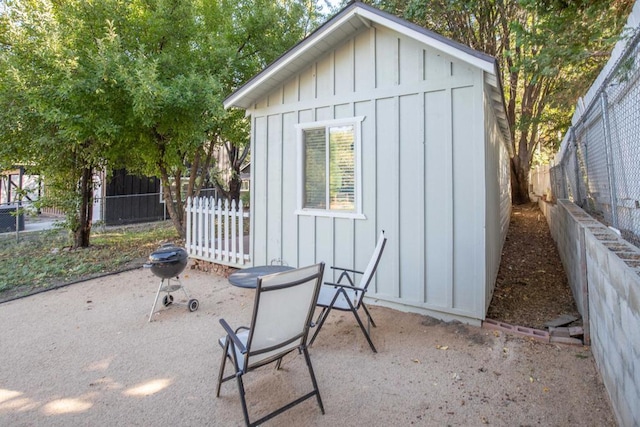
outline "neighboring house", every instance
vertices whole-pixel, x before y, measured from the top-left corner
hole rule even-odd
[[[0,170],[0,233],[17,230],[19,231],[24,230],[25,224],[25,216],[22,208],[31,208],[31,202],[38,199],[38,195],[40,191],[40,183],[39,176],[35,175],[27,175],[24,166],[18,166],[9,170]]]
[[[18,166],[13,169],[9,170],[0,171],[0,204],[14,204],[21,203],[22,205],[29,206],[31,202],[38,200],[41,192],[41,181],[39,175],[31,175],[24,166]]]
[[[496,59],[360,2],[353,2],[227,98],[224,107],[243,108],[251,118],[252,179],[251,184],[251,258],[255,266],[280,258],[295,267],[318,263],[364,269],[374,248],[379,230],[385,230],[388,240],[375,280],[368,294],[371,303],[479,325],[484,318],[492,296],[510,216],[509,130]],[[329,268],[324,280],[334,279]]]
[[[241,193],[247,193],[250,191],[251,173],[251,163],[248,163],[245,165],[240,169],[242,185],[241,183]]]
[[[214,168],[214,173],[217,174],[219,181],[225,186],[228,184],[232,173],[232,167],[227,150],[223,147],[218,145],[213,148],[213,158],[215,159]],[[250,162],[247,162],[240,167],[241,190],[240,188],[241,196],[245,195],[248,196],[250,179],[250,170],[251,172]]]

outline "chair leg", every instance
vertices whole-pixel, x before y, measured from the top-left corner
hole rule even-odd
[[[308,348],[312,345],[316,338],[330,311],[330,307],[323,307],[316,321],[315,329],[316,327],[316,329],[311,339],[308,344]]]
[[[223,352],[218,378],[216,393],[216,397],[219,397],[222,381],[223,383],[223,376],[227,358],[229,343],[229,339],[228,337],[224,347]]]
[[[369,320],[369,321],[373,327],[377,327],[368,309],[364,303],[362,301],[361,305],[366,313]]]
[[[252,425],[251,424],[249,420],[248,408],[247,407],[245,395],[245,391],[243,382],[242,378],[242,374],[237,374],[236,377],[239,391],[240,395],[243,413],[247,427],[248,426]]]
[[[318,404],[323,415],[325,414],[324,406],[322,401],[314,372],[311,362],[307,347],[304,347],[302,350],[304,354],[305,359],[313,385],[313,390],[316,396]]]
[[[313,327],[317,326],[320,322],[324,314],[328,307],[323,307],[317,318],[315,322],[312,322],[311,327]]]
[[[350,300],[346,300],[351,308],[351,310],[355,317],[361,329],[371,348],[374,353],[378,353],[371,339],[369,334],[364,325],[359,315],[358,314],[357,310]]]

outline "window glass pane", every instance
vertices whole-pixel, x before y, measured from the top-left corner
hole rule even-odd
[[[304,155],[305,159],[304,186],[304,208],[326,209],[326,147],[325,128],[319,129],[310,129],[304,130]]]
[[[354,125],[346,125],[348,126],[331,127],[329,130],[329,143],[330,147],[329,170],[330,179],[329,183],[330,205],[330,210],[355,210],[355,174]]]

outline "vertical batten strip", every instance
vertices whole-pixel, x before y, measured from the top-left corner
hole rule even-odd
[[[449,116],[447,122],[449,125],[447,128],[449,132],[448,141],[451,152],[450,159],[449,157],[451,174],[448,178],[451,183],[451,223],[450,254],[451,278],[449,291],[447,295],[447,307],[455,308],[455,302],[454,298],[456,278],[456,270],[457,266],[455,262],[455,211],[456,207],[455,200],[456,184],[454,180],[455,172],[455,153],[453,149],[455,134],[453,125],[455,112],[453,110],[453,90],[450,88],[446,89],[448,105],[446,110]]]
[[[401,82],[401,39],[398,37],[397,39],[395,57],[396,61],[395,78],[395,84],[400,86]]]

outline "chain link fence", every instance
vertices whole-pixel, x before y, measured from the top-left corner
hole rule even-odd
[[[571,200],[595,218],[619,231],[622,238],[640,247],[640,27],[628,40],[620,55],[598,86],[594,86],[586,96],[592,95],[583,110],[580,104],[574,117],[573,125],[566,134],[554,165],[550,169],[551,190],[554,196]]]
[[[169,220],[169,212],[160,192],[150,193],[142,193],[97,197],[93,198],[93,225],[101,230],[108,226],[116,226]],[[65,220],[65,215],[61,210],[49,207],[42,207],[37,204],[40,200],[15,200],[9,203],[0,202],[0,234],[12,232],[19,233],[53,228],[54,224],[62,224]],[[203,189],[200,193],[200,197],[210,197],[217,198],[218,194],[214,189]]]

